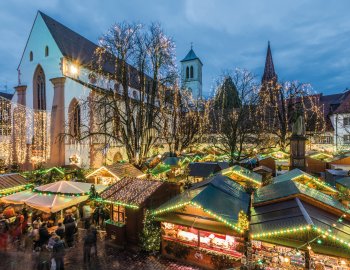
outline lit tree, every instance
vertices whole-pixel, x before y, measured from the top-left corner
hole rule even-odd
[[[258,106],[260,118],[263,125],[263,129],[267,134],[271,134],[273,137],[271,141],[272,143],[271,147],[278,146],[280,149],[285,150],[289,144],[289,139],[291,128],[291,118],[296,107],[300,106],[304,112],[307,134],[312,135],[323,131],[325,126],[323,108],[319,103],[319,96],[313,93],[311,86],[309,84],[301,83],[297,81],[287,82],[279,84],[273,81],[263,84],[259,93],[259,106]]]
[[[163,111],[165,120],[163,136],[165,139],[171,153],[178,153],[200,142],[203,134],[206,130],[208,122],[208,103],[202,100],[194,100],[191,93],[184,89],[180,89],[176,83],[168,97],[169,98],[168,102],[172,104],[172,107],[168,110]]]
[[[219,77],[215,85],[215,93],[210,120],[212,121],[213,132],[217,137],[217,147],[229,155],[231,163],[241,158],[244,146],[249,145],[251,149],[255,148],[260,142],[260,137],[258,136],[259,128],[256,112],[256,107],[258,103],[257,86],[254,76],[247,70],[236,69],[232,72],[227,72]]]
[[[125,147],[129,161],[139,166],[148,155],[151,149],[159,139],[163,129],[162,111],[167,106],[165,99],[168,87],[173,80],[175,71],[175,61],[174,42],[163,31],[159,24],[152,24],[147,28],[138,24],[122,22],[114,25],[100,40],[100,46],[96,51],[96,58],[92,65],[92,77],[102,85],[114,85],[106,88],[100,87],[95,87],[87,100],[82,101],[83,105],[89,112],[87,121],[82,121],[82,126],[78,141],[89,137],[96,143],[104,146],[107,152],[109,145],[120,144]]]

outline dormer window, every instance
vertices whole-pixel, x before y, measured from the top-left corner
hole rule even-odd
[[[34,52],[30,51],[29,58],[32,63],[33,60],[33,53]]]
[[[49,55],[49,48],[47,45],[45,48],[45,57],[48,57]]]

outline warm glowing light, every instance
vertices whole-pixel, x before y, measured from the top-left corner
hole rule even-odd
[[[70,67],[70,72],[74,75],[78,74],[78,68],[74,65],[72,64]]]

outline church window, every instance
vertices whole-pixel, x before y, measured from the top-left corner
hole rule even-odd
[[[190,69],[190,78],[193,78],[193,66],[191,66]]]
[[[35,73],[34,80],[34,108],[38,110],[46,110],[46,90],[45,75],[43,69],[40,67],[42,66],[38,66]]]
[[[186,67],[186,79],[190,78],[189,77],[189,67]]]
[[[29,56],[30,61],[33,61],[33,52],[31,50]]]
[[[78,137],[80,136],[81,118],[81,108],[77,100],[74,98],[71,102],[70,106],[69,107],[69,114],[70,126],[69,124],[70,130],[70,134],[74,137]]]
[[[45,57],[48,57],[49,55],[49,48],[47,45],[45,48]]]

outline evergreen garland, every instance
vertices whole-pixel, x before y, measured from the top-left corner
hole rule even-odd
[[[143,225],[143,229],[140,236],[141,245],[141,249],[145,251],[150,252],[159,251],[160,247],[161,239],[161,232],[159,224],[155,219],[155,216],[151,214],[151,212],[147,210],[144,218]]]

